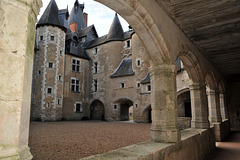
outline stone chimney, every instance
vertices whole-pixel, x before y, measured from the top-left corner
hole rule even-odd
[[[88,25],[88,14],[84,12],[83,14],[86,24],[87,27]]]

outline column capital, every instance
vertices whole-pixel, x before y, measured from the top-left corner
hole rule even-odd
[[[221,92],[217,89],[215,90],[209,89],[211,90],[207,90],[206,94],[207,92],[207,95],[212,95],[219,94]]]
[[[167,64],[163,64],[159,65],[152,65],[149,69],[150,76],[155,75],[159,75],[163,73],[170,73],[168,72],[172,73],[176,73],[176,69],[175,65]]]

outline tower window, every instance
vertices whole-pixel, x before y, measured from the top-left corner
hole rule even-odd
[[[132,41],[128,40],[126,42],[126,48],[130,48],[131,46],[131,42]]]
[[[62,76],[60,74],[59,76],[59,80],[61,83],[62,80]]]
[[[39,69],[38,74],[41,75],[41,70],[40,71]]]
[[[61,49],[60,51],[60,56],[62,56],[63,55],[63,51]]]
[[[95,47],[93,50],[94,54],[97,54],[99,50],[98,47]]]
[[[137,109],[138,108],[138,104],[135,104],[135,108]]]
[[[59,105],[61,105],[61,99],[59,97],[57,103]]]
[[[48,63],[48,68],[53,68],[53,63],[51,62]]]
[[[114,110],[117,110],[117,105],[114,105],[113,109],[114,107]]]
[[[94,85],[93,83],[94,91],[95,92],[97,92],[98,88],[98,83],[97,85],[98,81],[96,80],[94,80]]]
[[[121,88],[125,88],[125,83],[121,83]]]
[[[79,72],[80,72],[80,60],[78,59],[74,59],[73,57],[72,62],[72,71]]]
[[[42,41],[43,40],[43,36],[41,35],[40,37],[40,41]]]
[[[140,83],[138,82],[137,84],[137,88],[139,88],[140,87]]]
[[[137,60],[137,67],[140,67],[141,65],[141,60]]]
[[[71,78],[71,91],[74,92],[80,92],[80,80],[75,78]]]
[[[50,36],[50,40],[53,41],[55,40],[55,37],[54,36]]]
[[[82,107],[81,103],[76,103],[75,106],[75,112],[82,112]]]
[[[98,63],[96,61],[94,64],[94,73],[97,73],[98,71]]]
[[[53,88],[49,87],[47,89],[47,94],[52,94],[52,89]]]

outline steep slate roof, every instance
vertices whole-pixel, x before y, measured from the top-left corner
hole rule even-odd
[[[92,48],[99,45],[112,41],[123,41],[129,39],[130,39],[135,32],[133,30],[125,32],[123,32],[123,30],[117,14],[118,13],[116,13],[110,29],[108,34],[98,38],[92,41],[91,42],[87,48],[87,49]]]
[[[84,28],[86,27],[86,22],[84,18],[83,13],[84,6],[83,4],[79,4],[78,0],[75,1],[77,2],[75,2],[70,14],[70,16],[68,22],[69,25],[73,23],[77,23],[78,25],[78,31],[79,31]]]
[[[142,84],[150,83],[150,74],[148,73],[145,78],[140,81],[141,85]]]
[[[123,32],[124,34],[122,26],[119,20],[117,13],[116,13],[113,21],[108,34],[106,38],[107,38],[108,41],[113,40],[122,40],[123,38]]]
[[[68,6],[67,9],[62,9],[58,11],[58,13],[59,19],[61,24],[68,29],[69,29],[68,20],[69,15]]]
[[[117,69],[114,73],[109,76],[112,78],[120,77],[125,76],[130,76],[135,74],[135,73],[132,68],[132,59],[130,58],[126,59],[123,59],[121,63]]]
[[[66,29],[61,23],[58,16],[58,8],[56,3],[55,0],[51,0],[43,14],[37,24],[37,28],[38,27],[46,25],[49,25],[58,27],[64,30],[65,32],[66,30]]]
[[[68,54],[76,56],[80,58],[87,59],[85,60],[90,60],[91,59],[88,55],[85,49],[80,45],[76,46],[75,48],[75,46],[71,46],[70,48],[70,52],[66,52],[66,54]]]

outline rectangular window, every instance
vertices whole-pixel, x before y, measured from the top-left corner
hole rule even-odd
[[[141,65],[141,60],[137,60],[137,67],[140,67]]]
[[[53,68],[53,63],[51,62],[48,63],[48,68]]]
[[[75,78],[71,78],[71,91],[74,92],[80,92],[80,80]]]
[[[62,80],[62,76],[60,74],[59,76],[59,80],[61,83]]]
[[[43,36],[40,36],[40,41],[44,40],[43,39]]]
[[[151,85],[148,85],[147,87],[147,91],[149,91],[150,93],[151,89]]]
[[[126,42],[126,48],[130,48],[131,46],[131,42],[132,41],[128,40]]]
[[[117,110],[117,105],[114,105],[114,110]]]
[[[50,107],[50,103],[46,103],[46,108],[49,108]]]
[[[63,55],[63,51],[61,49],[60,51],[60,56],[62,56]]]
[[[41,75],[41,70],[40,71],[39,69],[38,74]]]
[[[75,113],[76,112],[82,112],[82,107],[81,103],[76,103]]]
[[[47,89],[47,94],[52,94],[52,89],[53,88],[49,87]]]
[[[97,65],[98,65],[96,61],[94,64],[94,73],[97,73],[98,68]]]
[[[98,81],[96,80],[94,80],[94,92],[97,92],[98,88]]]
[[[121,88],[125,88],[125,83],[121,83]]]
[[[94,50],[93,53],[96,54],[97,54],[99,50],[96,46],[93,50]]]
[[[80,60],[76,59],[72,59],[72,71],[76,72],[80,72]]]
[[[140,88],[140,83],[138,81],[137,86],[137,88]]]
[[[50,39],[52,41],[54,41],[55,37],[53,36],[51,36]]]
[[[59,97],[58,102],[58,103],[56,104],[61,105],[61,99]]]
[[[135,108],[137,109],[138,108],[138,104],[135,104]]]

